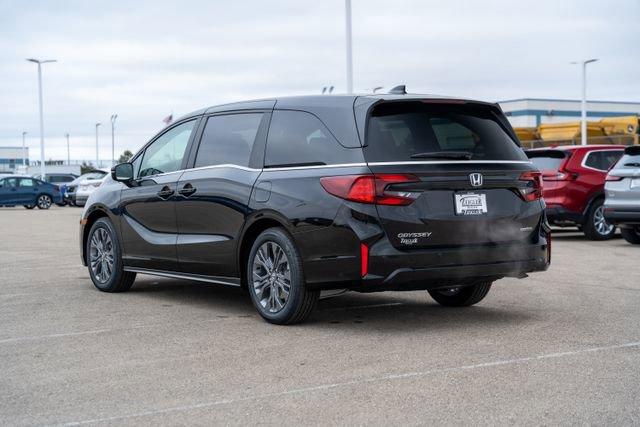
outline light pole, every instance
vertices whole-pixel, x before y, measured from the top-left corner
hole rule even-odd
[[[26,167],[26,150],[25,137],[27,133],[28,132],[24,131],[22,133],[22,150],[23,166]]]
[[[67,156],[68,160],[67,164],[70,165],[70,150],[69,137],[69,133],[67,133],[65,134],[67,145]]]
[[[353,75],[352,52],[352,35],[351,8],[351,0],[345,0],[346,33],[346,73],[347,93],[350,94],[353,92]]]
[[[115,165],[115,151],[114,136],[115,122],[118,116],[117,114],[113,114],[110,118],[111,124],[112,154],[112,166]]]
[[[40,60],[32,58],[28,58],[27,61],[35,63],[38,65],[38,76],[39,98],[39,108],[40,130],[40,159],[41,179],[45,180],[45,167],[44,144],[44,135],[43,112],[43,101],[42,78],[41,65],[47,63],[52,63],[57,61],[55,59],[49,60]]]
[[[99,168],[99,153],[98,134],[98,129],[101,124],[102,123],[96,123],[95,125],[95,129],[96,149],[96,166],[95,164],[96,169]]]
[[[599,59],[587,59],[589,60],[571,62],[571,64],[582,64],[582,88],[581,111],[581,145],[587,145],[587,127],[586,94],[586,68],[587,64],[592,63],[597,61]]]

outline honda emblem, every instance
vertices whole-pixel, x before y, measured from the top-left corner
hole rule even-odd
[[[471,173],[469,176],[471,186],[475,187],[479,187],[483,185],[483,175],[480,173]]]

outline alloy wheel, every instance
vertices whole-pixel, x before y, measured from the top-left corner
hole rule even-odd
[[[289,298],[291,287],[291,276],[289,260],[282,247],[275,242],[269,241],[261,245],[254,257],[252,266],[253,284],[253,290],[259,302],[263,309],[272,314],[279,312],[284,308]]]
[[[110,278],[114,270],[114,251],[112,239],[108,231],[103,228],[97,228],[91,237],[90,244],[90,267],[96,280],[101,283],[106,283]]]
[[[607,222],[604,216],[604,205],[600,205],[602,206],[597,207],[594,213],[594,226],[597,232],[601,235],[605,236],[611,233],[615,226]]]
[[[47,195],[41,195],[40,197],[39,195],[37,202],[38,208],[43,209],[47,209],[51,207],[52,202],[51,198]]]

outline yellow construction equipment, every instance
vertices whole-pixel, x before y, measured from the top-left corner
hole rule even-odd
[[[587,144],[616,144],[631,145],[639,143],[640,125],[638,116],[623,116],[619,117],[605,118],[598,121],[587,121]],[[580,143],[581,135],[581,121],[573,121],[569,122],[541,124],[537,127],[521,127],[513,128],[525,147],[534,147],[558,145],[571,145]]]

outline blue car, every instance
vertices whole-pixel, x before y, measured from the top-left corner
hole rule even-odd
[[[62,196],[60,190],[56,185],[50,184],[34,178],[17,176],[4,177],[0,179],[0,206],[9,206],[22,205],[28,209],[32,209],[37,206],[40,209],[49,209],[53,203],[62,203]]]

